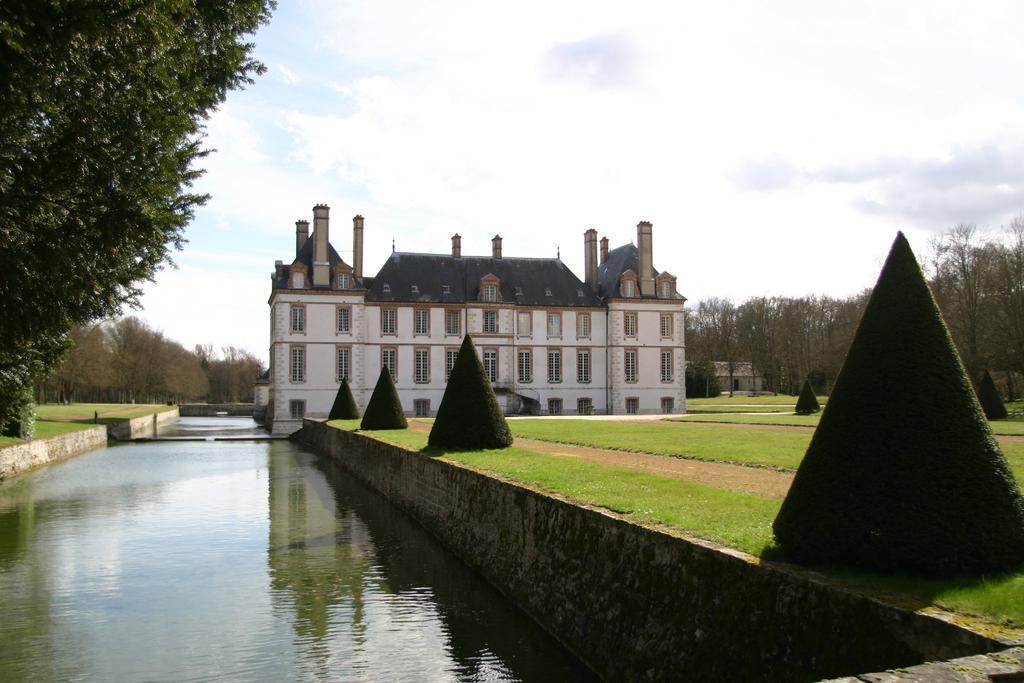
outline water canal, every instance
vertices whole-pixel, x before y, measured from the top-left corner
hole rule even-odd
[[[399,511],[323,459],[289,441],[156,441],[108,447],[0,484],[0,680],[327,680],[478,681],[589,680],[589,674],[559,645]],[[257,432],[249,418],[184,418],[169,432],[176,436],[252,435]]]

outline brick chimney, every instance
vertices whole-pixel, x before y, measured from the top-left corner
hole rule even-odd
[[[585,282],[591,289],[596,291],[597,287],[597,273],[598,269],[597,256],[597,231],[592,228],[584,232],[585,260]]]
[[[362,276],[363,254],[363,236],[364,220],[363,216],[357,214],[353,219],[353,275],[358,278]]]
[[[609,241],[607,236],[601,238],[600,243],[600,264],[603,264],[607,261],[609,248]]]
[[[457,258],[461,258],[461,236],[457,233],[451,237],[452,246],[451,247],[451,253],[453,257]]]
[[[313,207],[314,219],[314,245],[313,262],[312,285],[316,287],[329,287],[329,207],[324,204],[319,204]]]
[[[638,263],[639,271],[638,276],[641,296],[653,296],[655,292],[655,281],[652,275],[652,224],[647,221],[641,221],[637,226],[637,233]]]
[[[495,235],[492,239],[492,257],[498,259],[502,258],[502,239],[499,235]]]
[[[296,256],[308,238],[309,234],[309,222],[305,220],[297,220],[295,224],[296,230]]]

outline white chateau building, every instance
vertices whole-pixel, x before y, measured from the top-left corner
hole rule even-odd
[[[303,416],[325,417],[345,376],[361,409],[365,409],[383,364],[391,369],[404,410],[410,415],[433,416],[440,405],[449,372],[465,334],[469,332],[506,414],[625,414],[685,412],[683,297],[676,292],[676,278],[653,267],[651,223],[637,225],[637,245],[628,244],[609,251],[607,236],[598,241],[594,228],[584,232],[585,278],[582,282],[557,258],[503,257],[501,236],[493,237],[491,256],[462,256],[460,235],[452,236],[451,254],[392,253],[374,277],[363,276],[363,216],[353,218],[353,264],[345,263],[329,243],[329,207],[314,206],[313,234],[306,220],[296,222],[295,256],[290,263],[276,261],[270,296],[270,364],[266,419],[274,434],[298,430]]]

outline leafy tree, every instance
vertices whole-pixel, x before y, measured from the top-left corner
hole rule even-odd
[[[693,361],[687,363],[685,374],[685,390],[687,398],[699,398],[716,397],[721,393],[719,381],[715,371],[715,364],[710,361]]]
[[[796,414],[803,415],[808,415],[820,411],[820,407],[812,387],[809,380],[805,380],[798,399],[795,409]]]
[[[69,328],[116,313],[123,304],[137,302],[141,284],[169,259],[169,249],[182,246],[184,228],[206,197],[189,189],[201,172],[193,164],[204,156],[202,120],[234,90],[265,69],[251,57],[253,45],[244,39],[269,19],[274,0],[202,0],[75,2],[64,0],[0,3],[0,321],[0,424],[16,414],[33,379],[55,363],[67,347]]]
[[[986,370],[982,377],[978,392],[978,399],[986,416],[989,420],[1006,419],[1008,414],[990,373]]]
[[[388,368],[383,366],[380,374],[362,419],[360,428],[366,430],[407,429],[407,421],[404,414],[397,391],[393,382]]]
[[[428,440],[429,446],[449,450],[469,450],[503,448],[511,445],[513,437],[470,337],[467,333],[454,364]]]
[[[347,419],[359,419],[359,414],[358,408],[346,378],[343,378],[334,402],[328,416],[328,420]]]
[[[889,253],[820,422],[774,524],[775,535],[784,552],[799,560],[818,563],[841,563],[875,570],[944,575],[1000,570],[1024,563],[1024,499],[994,438],[923,275],[904,236],[900,232]]]

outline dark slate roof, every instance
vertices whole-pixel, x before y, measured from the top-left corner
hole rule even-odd
[[[622,274],[631,269],[640,277],[638,261],[638,250],[636,246],[630,243],[609,251],[607,258],[598,268],[598,293],[602,298],[619,297],[619,280]],[[650,277],[656,278],[659,272],[652,266]]]
[[[313,258],[314,244],[314,235],[311,234],[300,249],[292,263],[285,267],[282,277],[273,279],[273,288],[287,288],[290,274],[290,266],[296,262],[302,262],[307,268],[307,283],[312,289]],[[333,289],[335,285],[333,268],[339,263],[343,263],[343,259],[338,254],[332,245],[328,241],[328,251],[330,270],[328,286]],[[353,278],[353,284],[352,289],[358,289],[364,287],[359,278]]]
[[[473,256],[455,257],[449,255],[408,253],[392,254],[368,286],[367,301],[422,302],[445,302],[460,303],[479,300],[480,279],[491,273],[499,279],[502,302],[533,306],[578,306],[601,307],[603,302],[558,259],[544,258],[498,258]],[[450,293],[443,293],[443,285],[448,285]],[[390,292],[383,292],[386,284]]]

